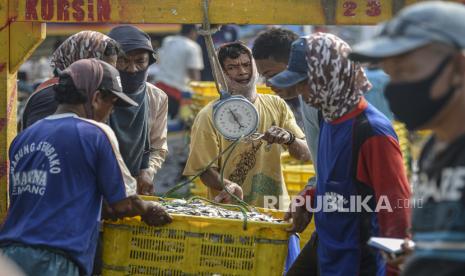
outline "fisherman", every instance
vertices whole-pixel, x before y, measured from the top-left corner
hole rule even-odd
[[[394,18],[384,25],[380,34],[372,39],[355,46],[350,58],[355,60],[377,62],[390,76],[390,82],[386,88],[386,97],[395,116],[411,130],[431,130],[434,134],[424,146],[418,162],[419,169],[413,178],[414,191],[412,233],[416,245],[412,255],[412,248],[405,246],[405,253],[390,261],[394,265],[402,264],[410,253],[412,258],[406,264],[402,275],[427,275],[444,276],[463,275],[465,270],[465,100],[465,8],[463,4],[433,1],[413,5],[404,9]]]
[[[84,59],[76,62],[60,73],[58,84],[54,86],[56,100],[59,104],[55,114],[41,120],[18,135],[12,143],[9,151],[10,183],[9,194],[10,204],[7,216],[0,232],[0,246],[2,253],[17,263],[27,275],[50,276],[91,275],[98,235],[102,198],[108,203],[108,216],[113,219],[128,216],[140,215],[148,225],[162,225],[170,222],[171,218],[160,205],[142,200],[136,195],[136,181],[130,174],[122,159],[116,138],[111,128],[102,123],[107,120],[115,104],[133,106],[138,105],[123,93],[117,70],[105,62],[94,59]]]
[[[367,242],[371,236],[402,238],[408,237],[408,231],[410,224],[410,209],[398,203],[410,200],[410,190],[397,137],[391,123],[384,115],[365,100],[363,94],[372,87],[359,63],[350,61],[347,57],[351,50],[347,43],[335,35],[324,33],[316,33],[308,37],[301,38],[293,43],[288,69],[268,80],[273,86],[282,89],[294,86],[302,96],[305,102],[319,110],[320,118],[320,128],[317,170],[318,174],[316,187],[308,187],[303,191],[304,199],[308,204],[302,205],[294,201],[286,218],[292,218],[296,228],[306,226],[314,214],[318,241],[317,251],[319,271],[320,275],[396,275],[400,272],[393,267],[387,265],[382,259],[380,253],[368,247]],[[308,68],[307,72],[296,72],[289,69],[305,66]],[[331,208],[321,206],[329,206],[331,202],[337,205]],[[364,206],[361,202],[368,202]]]
[[[150,36],[138,28],[128,25],[114,27],[107,35],[118,42],[124,52],[118,58],[116,66],[120,74],[124,93],[138,103],[138,107],[116,107],[110,117],[109,124],[115,133],[118,140],[123,158],[131,173],[137,180],[137,193],[145,195],[153,195],[155,191],[154,177],[164,162],[168,152],[167,137],[168,97],[162,90],[147,82],[148,67],[156,61],[154,50],[152,46]]]
[[[283,178],[281,167],[280,157],[282,149],[288,149],[291,155],[299,160],[307,161],[311,158],[303,133],[297,125],[293,115],[286,103],[278,97],[273,95],[264,95],[256,93],[257,71],[250,49],[240,42],[233,42],[220,47],[218,51],[218,58],[227,80],[227,86],[232,95],[241,95],[255,105],[259,115],[259,122],[258,131],[264,134],[263,139],[249,143],[242,143],[237,146],[231,156],[229,163],[225,165],[225,159],[221,158],[201,175],[201,180],[209,189],[209,196],[219,202],[231,202],[231,197],[224,189],[242,198],[251,205],[262,207],[266,196],[272,197],[278,205],[289,198]],[[190,152],[184,175],[191,176],[201,173],[209,163],[231,144],[214,128],[212,120],[212,110],[214,101],[202,109],[195,119],[192,130]],[[221,186],[220,171],[224,165],[224,187]],[[271,147],[267,151],[267,142]]]

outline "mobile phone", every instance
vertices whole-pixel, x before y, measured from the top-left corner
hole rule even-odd
[[[401,255],[405,253],[403,248],[402,246],[405,242],[405,240],[403,239],[390,238],[378,237],[371,237],[368,242],[368,245],[375,248],[380,250],[386,253],[390,256],[397,256]],[[416,244],[412,241],[409,241],[409,247],[413,248]]]

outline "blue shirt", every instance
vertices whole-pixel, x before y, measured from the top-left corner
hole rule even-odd
[[[64,251],[87,274],[91,274],[97,241],[101,207],[103,197],[111,204],[124,199],[128,196],[123,179],[121,164],[116,157],[118,153],[108,134],[108,127],[90,120],[84,120],[73,114],[53,115],[39,121],[18,135],[12,143],[9,151],[10,165],[10,206],[6,220],[0,232],[0,239],[2,243],[16,242],[33,246],[46,246]]]
[[[385,264],[380,254],[367,246],[368,237],[384,234],[389,237],[397,237],[397,232],[405,233],[408,214],[408,210],[404,208],[395,209],[393,213],[385,212],[372,212],[362,209],[358,212],[355,206],[355,196],[369,199],[367,205],[375,211],[379,195],[387,195],[390,190],[393,195],[388,198],[396,203],[398,199],[406,199],[410,197],[407,179],[403,170],[402,160],[395,132],[389,120],[374,107],[362,100],[357,109],[338,120],[330,123],[322,121],[320,127],[320,136],[318,152],[318,175],[316,193],[317,201],[321,201],[318,206],[324,206],[324,199],[334,202],[347,210],[339,209],[328,210],[318,209],[315,213],[315,223],[318,236],[318,256],[321,275],[343,276],[348,275],[385,275]],[[383,174],[383,169],[389,171],[387,175]],[[385,224],[389,229],[380,227]],[[390,167],[386,163],[397,165]]]

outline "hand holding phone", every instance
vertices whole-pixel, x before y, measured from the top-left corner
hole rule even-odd
[[[401,268],[404,263],[406,258],[412,253],[415,246],[415,244],[412,240],[406,239],[383,238],[379,237],[373,237],[368,241],[368,245],[380,250],[387,263],[392,266]]]

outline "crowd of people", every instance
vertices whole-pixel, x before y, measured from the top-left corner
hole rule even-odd
[[[261,138],[238,144],[228,162],[223,157],[212,163],[233,142],[222,136],[213,123],[213,101],[197,114],[192,127],[189,154],[183,174],[187,176],[199,175],[212,200],[223,203],[235,202],[231,194],[253,206],[266,207],[270,198],[275,198],[275,208],[288,209],[285,219],[292,223],[289,233],[302,232],[314,219],[317,230],[289,268],[286,275],[445,275],[463,275],[465,271],[465,123],[465,53],[465,8],[462,4],[435,1],[409,6],[381,27],[379,35],[352,47],[337,35],[319,32],[301,38],[289,29],[273,28],[259,34],[251,48],[237,40],[218,46],[217,55],[230,94],[243,97],[255,107],[259,115],[258,130]],[[162,226],[173,221],[160,204],[141,199],[140,195],[153,195],[156,188],[153,180],[167,156],[167,120],[177,114],[183,93],[189,90],[189,81],[200,79],[204,64],[195,26],[184,25],[179,35],[165,38],[160,50],[159,72],[153,85],[147,81],[149,66],[157,61],[150,37],[140,29],[129,25],[114,27],[107,35],[92,31],[84,31],[71,36],[58,47],[51,59],[54,76],[38,86],[25,103],[20,129],[9,150],[9,211],[0,231],[0,251],[28,275],[91,275],[99,272],[97,251],[100,221],[139,215],[147,225]],[[433,134],[423,149],[411,182],[407,178],[398,138],[392,124],[393,118],[402,121],[410,131],[429,129]],[[290,200],[283,178],[280,157],[283,150],[298,160],[313,163],[317,174],[298,195]],[[367,244],[370,237],[405,239],[401,254],[388,254]],[[260,76],[277,95],[257,94]],[[332,208],[322,208],[323,199],[332,201]]]

